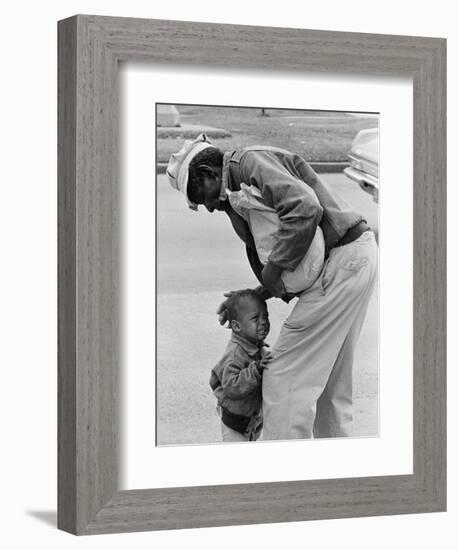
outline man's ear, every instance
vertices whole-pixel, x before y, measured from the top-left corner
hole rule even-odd
[[[199,165],[199,169],[200,171],[205,177],[214,179],[216,176],[216,174],[214,170],[211,166],[207,165]]]
[[[241,329],[240,324],[237,320],[232,320],[230,323],[231,328],[235,333],[239,333]]]

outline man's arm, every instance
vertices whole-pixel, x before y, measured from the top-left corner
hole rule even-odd
[[[278,213],[280,224],[276,237],[276,242],[271,252],[267,266],[271,264],[279,268],[276,272],[286,270],[293,271],[304,257],[314,237],[317,226],[321,219],[323,210],[312,188],[300,179],[296,177],[281,163],[277,157],[268,151],[247,151],[242,158],[240,168],[242,179],[248,185],[254,185],[260,190],[267,205],[273,207]]]

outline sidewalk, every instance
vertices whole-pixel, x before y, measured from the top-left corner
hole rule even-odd
[[[222,298],[222,291],[191,293],[158,295],[157,356],[157,440],[159,445],[217,443],[221,442],[219,419],[215,411],[216,403],[208,383],[211,369],[223,353],[231,332],[219,326],[215,311]],[[373,295],[355,354],[354,367],[354,430],[358,437],[378,435],[378,359],[377,296]],[[293,305],[287,305],[278,300],[269,300],[269,309],[272,328],[267,340],[271,345],[275,342],[282,322]]]

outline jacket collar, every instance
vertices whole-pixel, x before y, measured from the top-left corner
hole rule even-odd
[[[241,152],[234,150],[224,153],[223,157],[222,176],[220,193],[219,200],[223,201],[227,199],[227,190],[236,191],[240,190],[240,175],[237,170],[239,161],[238,157]],[[232,164],[232,171],[231,168],[231,162]],[[234,175],[234,170],[236,171]]]
[[[230,159],[232,155],[232,152],[226,152],[223,156],[222,175],[220,192],[219,199],[221,201],[227,200],[227,190],[229,187],[229,167]]]
[[[242,336],[232,332],[231,341],[235,344],[239,345],[249,356],[253,358],[259,354],[264,344],[265,343],[256,344],[248,340]]]

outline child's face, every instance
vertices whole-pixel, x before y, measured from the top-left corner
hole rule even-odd
[[[235,332],[240,334],[249,340],[254,343],[262,342],[267,336],[270,330],[270,326],[267,308],[265,304],[252,299],[246,299],[239,305],[238,314],[238,319],[234,321],[232,327]]]

